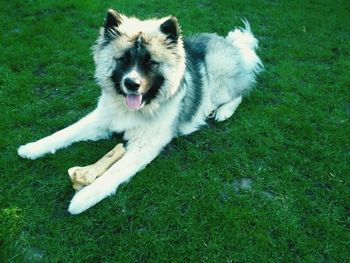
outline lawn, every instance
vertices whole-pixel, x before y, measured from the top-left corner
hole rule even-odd
[[[0,262],[349,262],[350,159],[350,1],[230,1],[224,0],[130,1],[0,1],[0,106],[1,112],[0,135]],[[235,26],[242,26],[240,18],[247,18],[260,42],[259,52],[266,69],[259,77],[255,88],[243,102],[233,117],[224,123],[209,122],[208,127],[190,136],[175,139],[158,158],[129,182],[119,188],[116,195],[105,200],[81,215],[71,216],[66,210],[74,193],[67,174],[68,167],[93,163],[122,140],[118,136],[98,142],[83,142],[34,161],[20,159],[16,152],[18,146],[45,136],[76,121],[94,108],[100,91],[93,78],[94,68],[90,49],[109,7],[113,7],[127,14],[145,18],[165,16],[171,14],[177,16],[185,36],[205,31],[224,35]]]

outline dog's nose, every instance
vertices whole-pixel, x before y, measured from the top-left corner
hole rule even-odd
[[[137,91],[140,86],[140,83],[137,81],[130,78],[126,78],[124,81],[124,84],[127,89],[131,91]]]

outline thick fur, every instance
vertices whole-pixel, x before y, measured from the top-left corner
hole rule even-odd
[[[127,151],[123,158],[115,164],[93,183],[75,194],[68,209],[71,214],[79,214],[115,192],[118,186],[125,182],[151,162],[174,137],[191,133],[197,130],[206,123],[207,118],[213,117],[218,121],[223,121],[231,116],[242,101],[242,97],[254,84],[256,74],[261,70],[262,64],[255,52],[258,43],[251,32],[248,22],[244,22],[246,28],[233,30],[226,38],[213,34],[200,34],[185,40],[182,38],[176,17],[170,17],[142,21],[136,18],[130,18],[110,9],[96,44],[93,49],[96,68],[95,77],[102,90],[96,109],[76,123],[47,137],[20,147],[17,152],[22,158],[34,159],[68,146],[77,141],[103,139],[115,132],[119,133],[124,132],[124,137],[127,142]]]

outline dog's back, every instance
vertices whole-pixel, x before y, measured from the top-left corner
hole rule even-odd
[[[186,66],[185,80],[183,81],[183,85],[186,90],[186,94],[183,100],[183,111],[180,120],[180,128],[179,130],[181,134],[188,134],[196,130],[201,126],[205,124],[206,119],[212,114],[218,121],[222,121],[231,116],[241,101],[242,95],[248,91],[254,84],[256,74],[262,69],[262,64],[255,52],[258,42],[251,32],[248,22],[245,22],[245,29],[236,29],[228,34],[226,38],[213,34],[203,33],[185,40]]]

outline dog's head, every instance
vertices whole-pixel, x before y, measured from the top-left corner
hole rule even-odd
[[[160,19],[154,19],[142,21],[136,18],[131,18],[121,14],[114,10],[108,10],[104,26],[100,32],[100,36],[94,49],[94,58],[96,66],[96,71],[95,76],[97,81],[106,92],[113,92],[119,96],[124,97],[126,107],[131,110],[139,110],[150,105],[158,105],[163,101],[165,101],[175,94],[178,88],[184,73],[185,63],[185,57],[183,44],[178,23],[176,17],[168,17]]]

